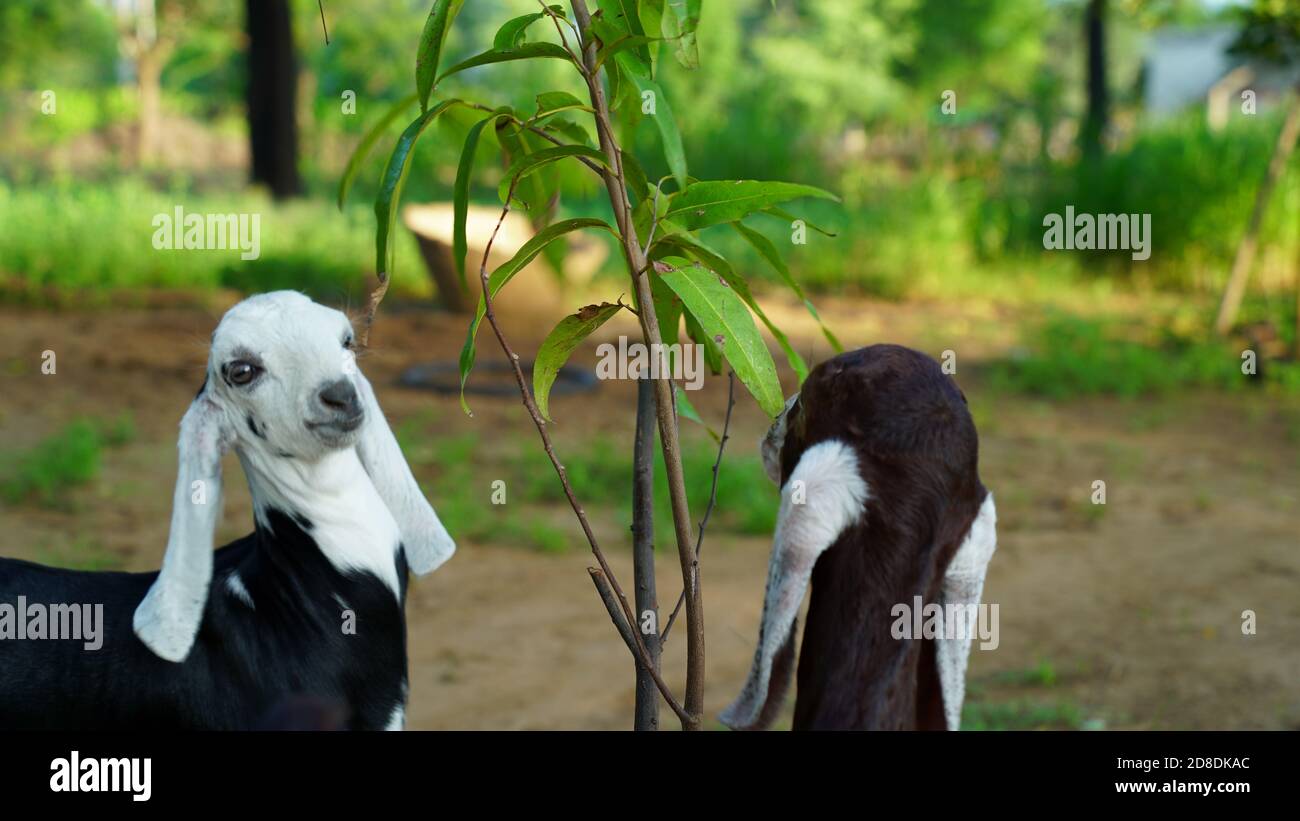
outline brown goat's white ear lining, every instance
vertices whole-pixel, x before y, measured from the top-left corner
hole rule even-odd
[[[771,724],[786,693],[793,670],[795,621],[818,557],[836,541],[842,532],[861,518],[870,492],[859,472],[857,457],[849,446],[838,440],[827,440],[806,449],[784,486],[770,563],[758,643],[751,670],[740,696],[719,715],[722,723],[734,729],[764,729]]]
[[[965,622],[952,631],[944,624],[936,641],[936,656],[947,726],[951,730],[959,730],[965,686],[965,678],[976,615],[989,562],[996,548],[996,512],[992,493],[987,493],[977,516],[945,572],[940,610],[944,618],[951,611]]]

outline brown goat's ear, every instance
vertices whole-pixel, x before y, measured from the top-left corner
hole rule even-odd
[[[996,548],[996,511],[992,494],[987,492],[978,514],[946,570],[942,587],[942,612],[945,618],[950,611],[960,621],[951,632],[945,624],[936,645],[936,658],[945,712],[946,723],[949,730],[959,729],[965,690],[965,677],[970,647],[988,565]]]
[[[734,729],[763,729],[769,726],[779,712],[792,675],[797,616],[818,557],[835,543],[842,532],[861,518],[869,491],[860,473],[855,452],[843,442],[829,439],[805,450],[781,491],[782,499],[770,562],[758,644],[748,679],[739,697],[720,715],[721,722]]]

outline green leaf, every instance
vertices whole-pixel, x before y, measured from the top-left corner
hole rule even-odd
[[[688,337],[703,349],[705,361],[711,374],[717,375],[721,373],[723,360],[721,350],[690,311],[684,311],[685,324]]]
[[[788,223],[793,223],[796,221],[801,221],[808,227],[827,237],[836,237],[836,234],[818,226],[810,221],[804,219],[776,206],[760,210],[760,213],[780,219],[784,220]]]
[[[382,280],[392,273],[393,253],[392,234],[396,224],[397,209],[409,166],[412,149],[422,133],[440,114],[459,100],[446,100],[431,108],[410,124],[400,136],[386,165],[382,176],[380,190],[375,201],[375,211],[377,219],[376,248],[376,270]]]
[[[634,197],[639,201],[647,199],[650,195],[649,184],[644,170],[634,155],[620,148],[620,157],[626,183]]]
[[[592,146],[592,139],[590,133],[580,124],[561,118],[554,118],[542,126],[543,130],[560,134],[575,143]]]
[[[591,107],[575,96],[569,93],[561,91],[539,93],[536,98],[538,109],[531,119],[537,121],[551,116],[562,111],[573,110],[582,110],[588,112],[595,111]]]
[[[516,188],[516,192],[524,203],[529,206],[529,219],[535,230],[541,230],[550,222],[551,209],[547,207],[559,182],[552,173],[538,173],[524,178]],[[496,129],[498,141],[502,149],[507,167],[538,150],[528,131],[512,121],[506,120],[497,122]]]
[[[677,248],[701,262],[708,268],[723,277],[726,282],[740,297],[745,304],[764,324],[782,349],[789,364],[796,374],[801,385],[809,373],[807,364],[799,353],[793,347],[785,333],[772,322],[753,295],[745,279],[737,274],[729,262],[719,254],[701,243],[682,235],[675,235],[664,239],[666,245]]]
[[[687,230],[694,230],[716,224],[737,221],[752,212],[768,208],[777,203],[803,197],[815,197],[837,200],[835,196],[819,188],[791,182],[750,181],[702,181],[690,185],[672,196],[665,217],[680,221]]]
[[[776,272],[786,285],[792,289],[821,328],[824,335],[836,353],[843,353],[843,347],[837,338],[823,322],[814,306],[792,275],[777,249],[768,237],[740,222],[735,222],[733,226],[759,253]]]
[[[456,73],[479,66],[503,62],[536,58],[551,58],[572,61],[569,53],[561,46],[545,41],[521,44],[511,51],[489,50],[474,56],[452,67],[438,78],[438,83]]]
[[[625,49],[633,48],[645,52],[644,60],[649,61],[648,51],[644,48],[651,43],[661,42],[662,38],[628,34],[619,37],[601,48],[597,54],[596,65],[597,70],[604,66],[609,59]]]
[[[416,85],[422,114],[426,112],[428,101],[435,84],[435,79],[443,45],[448,31],[454,19],[462,7],[464,0],[435,0],[421,35],[417,52],[416,71]]]
[[[466,225],[467,221],[470,177],[477,148],[481,133],[485,126],[503,116],[510,116],[511,110],[509,106],[502,106],[493,111],[490,115],[472,125],[468,131],[459,162],[454,187],[453,261],[464,292],[467,287],[465,268],[467,250]]]
[[[547,227],[528,240],[511,259],[494,270],[489,277],[488,291],[493,297],[524,267],[530,262],[550,243],[566,233],[583,228],[592,227],[602,228],[617,237],[617,232],[602,220],[591,218],[575,218],[555,223]],[[477,332],[486,313],[486,301],[480,296],[476,314],[469,327],[466,340],[459,358],[461,390],[460,401],[462,408],[467,414],[471,413],[464,396],[464,387],[474,363],[476,353],[475,344]]]
[[[377,123],[367,131],[353,152],[340,180],[337,197],[338,207],[342,210],[352,183],[361,165],[378,139],[387,129],[416,99],[417,95],[413,93],[404,97],[392,106]]]
[[[550,390],[560,369],[578,345],[622,308],[621,304],[603,303],[599,305],[588,305],[561,320],[545,339],[538,350],[533,367],[533,395],[539,411],[544,418],[550,420],[548,402]]]
[[[615,56],[615,62],[622,70],[624,77],[632,82],[643,99],[637,102],[644,108],[644,95],[650,91],[654,105],[654,114],[650,115],[659,131],[665,158],[670,170],[677,181],[679,188],[686,188],[688,172],[684,149],[674,117],[666,96],[655,82],[650,79],[643,66],[638,65],[634,57],[625,51]]]
[[[493,45],[494,50],[504,52],[512,50],[520,44],[525,34],[527,28],[535,22],[547,16],[544,12],[537,12],[516,17],[508,21],[499,28],[494,38]],[[549,7],[551,11],[562,17],[566,16],[562,6],[554,5]]]
[[[686,308],[705,332],[720,348],[736,374],[768,415],[774,417],[782,411],[784,400],[772,358],[761,337],[745,304],[720,276],[695,263],[682,266],[661,275],[664,282],[680,297]]]
[[[610,164],[605,154],[598,150],[582,145],[562,145],[536,151],[516,159],[504,176],[499,185],[499,198],[504,203],[509,195],[512,185],[526,177],[545,165],[567,157],[584,157],[596,161],[609,168]],[[536,206],[536,202],[529,205]]]
[[[674,383],[675,397],[678,415],[701,425],[715,441],[719,441],[719,436],[702,418],[687,397],[686,392],[679,386]]]
[[[684,68],[693,69],[699,67],[699,62],[696,32],[701,14],[702,0],[665,0],[670,13],[664,14],[662,22],[665,36],[675,43],[674,53],[677,60]]]

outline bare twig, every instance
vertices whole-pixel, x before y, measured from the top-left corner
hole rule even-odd
[[[480,267],[480,278],[485,304],[485,315],[512,368],[524,404],[537,429],[546,453],[558,475],[567,498],[578,519],[595,557],[617,600],[628,623],[635,624],[636,620],[625,596],[599,546],[583,508],[578,501],[567,476],[567,472],[557,456],[543,419],[525,382],[518,356],[507,341],[496,319],[487,266],[492,246],[509,211],[518,180],[517,175],[511,182],[501,215],[486,245]],[[638,662],[650,674],[665,700],[686,726],[694,717],[678,703],[650,660],[649,653],[637,633],[632,631],[629,648]]]
[[[559,36],[563,47],[578,68],[585,76],[587,69],[580,58],[570,47],[562,26],[560,19],[544,0],[538,0],[544,14],[552,20]]]
[[[716,503],[718,480],[724,449],[729,437],[729,426],[734,405],[734,371],[728,371],[728,404],[718,450],[718,454],[713,469],[710,498],[700,523],[695,550],[696,560],[700,557],[706,527]],[[683,590],[660,636],[660,649],[666,642],[670,631],[685,601],[685,590]]]
[[[666,472],[676,540],[686,598],[685,606],[688,636],[687,657],[687,678],[683,704],[690,720],[683,720],[683,729],[700,730],[703,712],[705,656],[703,610],[699,570],[692,546],[690,516],[681,457],[680,441],[671,379],[662,377],[654,380],[657,420]],[[592,32],[592,19],[585,0],[572,0],[572,7],[582,40],[584,75],[595,114],[600,147],[613,166],[602,174],[620,234],[622,248],[637,291],[643,337],[651,350],[663,344],[653,300],[645,256],[637,240],[619,147],[613,133],[609,109],[599,72],[596,68],[597,42]]]
[[[513,115],[502,115],[523,128],[555,145],[567,145],[563,141],[541,128],[533,126]],[[582,156],[575,156],[574,158],[602,177],[606,170],[594,161]],[[496,110],[480,103],[463,102],[466,107],[491,113]]]
[[[655,443],[655,403],[652,384],[644,377],[638,380],[635,434],[633,450],[632,517],[633,551],[633,582],[636,611],[641,620],[651,615],[650,630],[640,629],[641,637],[648,650],[651,662],[658,668],[661,658],[658,623],[658,610],[654,547],[654,465]],[[636,677],[634,728],[638,730],[657,730],[659,726],[658,698],[651,678],[638,666]]]
[[[362,328],[360,335],[360,348],[369,348],[369,337],[378,306],[385,296],[389,286],[390,278],[386,272],[379,272],[377,285],[370,294]]]

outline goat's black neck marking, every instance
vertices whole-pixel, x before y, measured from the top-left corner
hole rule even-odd
[[[292,513],[293,519],[303,531],[309,532],[313,529],[314,525],[312,521],[308,519],[300,513],[296,512]]]

